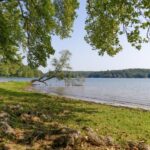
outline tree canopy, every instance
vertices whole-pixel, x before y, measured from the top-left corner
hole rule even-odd
[[[8,62],[17,61],[22,59],[20,55],[20,49],[26,52],[27,56],[28,63],[31,67],[46,66],[47,58],[49,58],[55,51],[51,43],[52,37],[54,35],[60,36],[61,39],[65,38],[70,37],[72,29],[73,23],[77,15],[76,10],[79,6],[78,0],[0,0],[0,59],[3,59],[3,62]],[[87,32],[85,39],[94,49],[98,49],[101,56],[106,53],[111,56],[112,56],[118,53],[122,48],[119,40],[119,36],[125,34],[130,44],[138,49],[142,48],[141,47],[141,43],[148,42],[150,35],[150,5],[149,0],[87,0],[87,6],[86,8],[88,16],[86,22],[85,29]],[[143,34],[143,30],[146,30],[146,35]]]
[[[46,61],[50,56],[50,54],[54,54],[54,50],[51,44],[52,35],[57,35],[61,37],[61,38],[65,38],[70,36],[70,32],[72,29],[73,22],[76,16],[76,9],[78,8],[78,4],[77,0],[1,0],[0,3],[0,56],[6,61],[11,61],[18,60],[20,56],[18,52],[21,47],[27,52],[27,59],[30,66],[35,67],[42,66],[46,66]]]
[[[87,10],[88,16],[86,20],[86,26],[85,28],[87,32],[87,37],[86,35],[85,40],[93,46],[93,49],[97,49],[99,50],[99,54],[102,55],[106,53],[111,56],[117,54],[121,49],[122,51],[122,47],[119,40],[119,35],[121,35],[125,34],[129,43],[131,43],[131,45],[135,47],[139,50],[141,49],[141,43],[147,42],[150,38],[150,1],[148,0],[87,0]],[[142,34],[141,28],[142,29],[147,31],[146,35]]]
[[[1,61],[0,66],[0,76],[7,77],[39,77],[43,75],[42,71],[41,71],[37,69],[33,69],[30,67],[26,65],[21,64],[3,63]]]
[[[36,79],[32,80],[32,83],[37,82],[35,81],[41,82],[46,84],[46,81],[51,79],[53,78],[57,78],[58,80],[62,80],[66,78],[66,79],[71,77],[71,72],[70,74],[71,69],[72,69],[70,65],[70,61],[71,53],[67,50],[62,50],[60,53],[60,57],[58,58],[53,58],[51,63],[53,67],[53,71],[51,71],[51,70],[44,74],[38,79]]]

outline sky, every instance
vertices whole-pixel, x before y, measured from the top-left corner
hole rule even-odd
[[[68,50],[72,53],[71,61],[70,63],[74,71],[91,71],[112,70],[122,69],[135,68],[149,68],[150,70],[150,42],[142,45],[142,49],[139,51],[131,46],[127,41],[125,36],[124,36],[120,38],[121,44],[123,46],[123,50],[119,53],[113,57],[107,56],[109,55],[100,56],[98,55],[98,51],[96,50],[92,50],[92,47],[88,44],[86,42],[83,37],[87,34],[86,33],[84,29],[85,25],[85,21],[86,17],[87,17],[85,8],[86,6],[86,0],[80,0],[80,7],[77,12],[78,16],[74,23],[73,32],[71,38],[69,38],[62,40],[58,37],[54,36],[52,40],[52,44],[55,50],[56,50],[55,57],[58,57],[59,51],[67,49]],[[46,68],[40,68],[45,72],[51,68],[50,64],[50,60],[48,60],[48,67]],[[52,56],[51,59],[53,58]]]

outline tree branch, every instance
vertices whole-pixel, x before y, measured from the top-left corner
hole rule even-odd
[[[24,10],[23,12],[22,3],[21,5],[20,0],[17,0],[18,2],[19,7],[21,12],[22,18],[27,19],[24,15]]]
[[[150,24],[147,31],[147,37],[150,41]]]

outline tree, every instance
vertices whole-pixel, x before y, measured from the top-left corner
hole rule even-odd
[[[37,69],[33,69],[30,67],[22,64],[8,63],[1,62],[0,65],[0,76],[8,76],[13,77],[11,76],[16,77],[37,77],[42,76],[43,73],[39,70]]]
[[[77,15],[75,10],[79,7],[78,0],[0,0],[0,56],[6,61],[14,61],[21,60],[19,52],[20,46],[26,51],[27,55],[28,62],[31,67],[46,66],[46,62],[50,55],[54,54],[55,50],[51,44],[52,36],[55,35],[60,36],[62,39],[70,36],[70,32],[72,31],[73,22]],[[87,32],[85,39],[94,49],[98,49],[100,55],[107,53],[108,55],[113,56],[119,52],[123,48],[120,44],[119,37],[120,35],[125,34],[130,44],[138,49],[142,48],[141,47],[141,43],[146,42],[150,39],[150,5],[149,0],[87,0],[87,12],[88,16],[86,20],[86,24],[85,29]],[[142,35],[141,29],[143,30],[147,30],[147,36]]]
[[[87,0],[87,12],[88,16],[86,21],[86,25],[85,30],[86,28],[87,34],[85,40],[93,46],[93,49],[97,49],[99,50],[99,54],[102,55],[106,53],[111,56],[113,56],[119,52],[121,49],[122,51],[122,46],[120,45],[119,36],[125,34],[129,43],[133,46],[140,50],[141,48],[141,43],[146,42],[150,39],[150,4],[149,0]],[[146,36],[142,35],[141,30],[141,29],[145,30],[146,29],[147,30],[147,34]]]
[[[73,22],[76,16],[76,9],[78,8],[78,4],[77,0],[0,0],[0,57],[3,57],[3,60],[8,61],[18,61],[19,58],[20,60],[19,49],[22,48],[26,51],[29,65],[33,67],[46,66],[47,57],[48,59],[52,53],[53,55],[55,51],[51,44],[51,40],[53,35],[59,35],[62,39],[70,36],[70,32],[72,29]]]
[[[16,73],[19,68],[19,65],[17,64],[13,64],[9,63],[5,64],[7,63],[2,63],[1,61],[0,66],[0,76],[15,76]]]
[[[52,78],[56,78],[60,80],[64,79],[65,78],[69,78],[70,76],[68,75],[70,70],[71,70],[71,67],[69,62],[70,60],[71,54],[68,50],[64,50],[60,52],[60,57],[58,59],[56,58],[53,59],[51,65],[52,63],[52,65],[54,69],[53,71],[49,71],[42,76],[38,79],[36,79],[32,80],[32,83],[37,82],[35,81],[41,82],[45,84],[46,84],[46,81],[52,79]]]

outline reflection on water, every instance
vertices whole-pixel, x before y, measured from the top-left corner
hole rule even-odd
[[[45,84],[36,85],[35,88],[40,91],[48,93],[52,93],[63,96],[75,97],[92,101],[101,102],[118,105],[118,104],[131,106],[146,107],[150,108],[150,80],[148,79],[114,79],[94,78],[90,78],[85,80],[85,86],[73,86],[65,87],[63,81],[52,80],[48,82],[48,86],[43,85]]]
[[[58,87],[52,92],[59,94],[57,95],[62,95],[62,97],[65,93],[65,88],[63,87]],[[52,91],[52,90],[51,89],[51,91]]]
[[[0,82],[4,82],[15,81],[30,81],[34,78],[29,78],[15,77],[8,77],[10,78],[4,77],[0,77]]]

